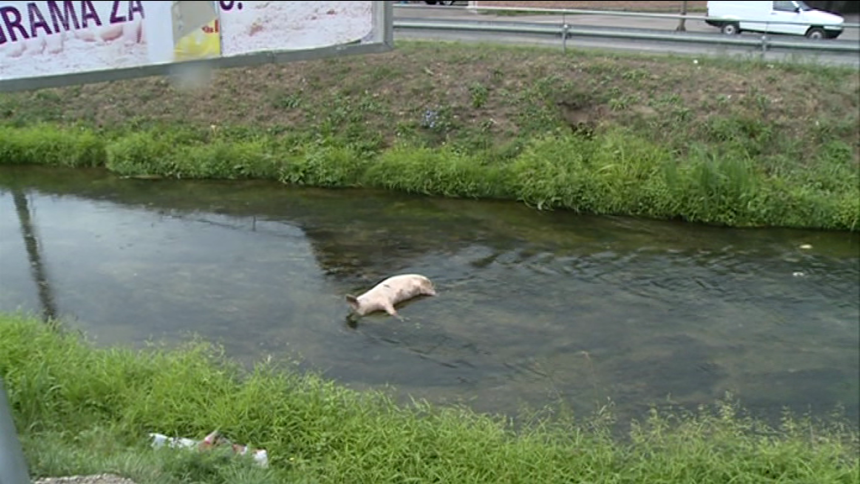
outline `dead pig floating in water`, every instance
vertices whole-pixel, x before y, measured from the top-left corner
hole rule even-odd
[[[405,274],[390,277],[381,282],[368,291],[357,297],[353,295],[347,295],[346,299],[350,307],[350,312],[346,319],[353,324],[357,319],[368,314],[379,311],[384,311],[390,315],[402,320],[395,308],[396,304],[421,296],[437,296],[433,283],[427,277],[418,274]]]

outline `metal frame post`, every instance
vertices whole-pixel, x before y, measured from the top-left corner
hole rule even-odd
[[[0,484],[31,484],[24,455],[17,434],[2,377],[0,379]]]

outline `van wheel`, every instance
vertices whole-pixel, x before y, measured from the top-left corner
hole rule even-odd
[[[740,33],[740,29],[738,23],[727,23],[722,26],[721,30],[723,34],[730,35],[736,35]]]
[[[824,30],[820,28],[815,27],[809,29],[806,34],[807,38],[816,40],[825,38],[826,34]]]

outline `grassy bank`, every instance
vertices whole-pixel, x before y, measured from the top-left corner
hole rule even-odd
[[[264,178],[288,183],[332,187],[371,186],[442,196],[513,199],[543,208],[685,220],[734,226],[781,226],[852,230],[860,228],[860,133],[860,84],[856,70],[810,66],[600,55],[519,48],[405,43],[389,54],[218,72],[212,84],[195,90],[181,89],[162,79],[149,79],[0,96],[0,163],[36,163],[103,166],[123,176],[151,175],[190,178]]]
[[[250,373],[239,371],[210,346],[195,343],[180,350],[95,349],[78,335],[58,332],[36,320],[6,313],[0,316],[0,368],[34,475],[112,472],[128,475],[140,484],[181,482],[194,479],[235,484],[277,482],[385,483],[389,482],[550,483],[573,482],[614,483],[666,482],[733,483],[792,482],[853,483],[860,468],[857,433],[849,427],[786,417],[781,428],[771,428],[742,415],[736,406],[725,402],[695,415],[661,414],[631,425],[628,439],[611,437],[608,414],[576,421],[571,418],[535,419],[515,433],[505,421],[461,409],[426,405],[398,406],[382,393],[357,393],[312,375],[300,375],[263,364]],[[264,471],[241,461],[227,461],[192,454],[150,451],[143,440],[149,431],[200,438],[216,427],[237,442],[248,442],[267,449],[272,466]]]

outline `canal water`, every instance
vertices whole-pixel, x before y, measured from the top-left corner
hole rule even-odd
[[[143,345],[147,340],[183,341],[195,334],[222,344],[230,356],[249,363],[268,357],[293,361],[357,389],[393,386],[398,396],[467,404],[479,411],[514,413],[522,406],[565,404],[586,414],[611,400],[619,417],[639,416],[650,404],[694,405],[713,402],[731,391],[749,409],[764,416],[778,416],[783,408],[825,414],[840,406],[855,423],[860,413],[860,236],[853,234],[787,230],[738,230],[679,223],[582,216],[567,212],[539,212],[515,203],[434,199],[371,191],[298,189],[273,183],[123,180],[101,171],[1,167],[0,172],[0,310],[39,311],[47,307],[103,344]],[[346,324],[345,294],[362,292],[386,276],[405,272],[425,274],[436,283],[439,296],[415,301],[400,310],[406,322],[379,315],[364,318],[355,329]]]

